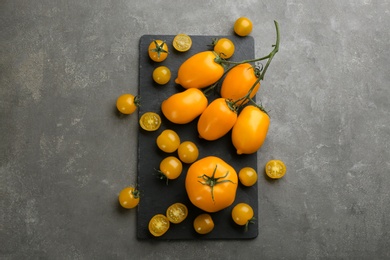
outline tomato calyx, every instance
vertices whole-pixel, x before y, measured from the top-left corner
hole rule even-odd
[[[237,105],[236,107],[236,102],[230,99],[225,99],[225,101],[229,109],[234,112],[237,113],[238,109]]]
[[[211,177],[205,174],[197,177],[200,178],[204,181],[197,181],[203,185],[205,185],[210,186],[211,190],[211,194],[213,202],[214,202],[214,195],[213,191],[215,186],[221,183],[223,183],[230,182],[234,184],[235,183],[230,180],[219,180],[225,178],[229,175],[229,171],[227,171],[225,175],[217,178],[216,179],[215,174],[217,169],[217,165],[216,165]]]
[[[153,41],[155,44],[156,48],[152,49],[149,50],[152,52],[156,52],[159,59],[161,54],[161,53],[165,53],[169,54],[167,53],[169,52],[164,49],[163,48],[165,43],[167,42],[163,41],[160,46],[156,40],[153,40]]]

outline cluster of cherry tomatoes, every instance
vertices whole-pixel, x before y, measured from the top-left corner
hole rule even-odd
[[[261,105],[255,103],[253,98],[260,87],[260,83],[272,59],[279,49],[279,31],[277,22],[275,22],[277,37],[274,48],[270,54],[261,58],[236,62],[227,60],[234,55],[235,45],[230,39],[224,38],[212,40],[213,51],[205,51],[197,53],[182,63],[177,72],[175,83],[183,87],[184,91],[172,95],[161,103],[161,111],[165,118],[174,124],[186,124],[198,118],[197,128],[200,138],[210,141],[216,140],[231,132],[231,140],[238,154],[251,154],[257,152],[265,140],[270,122],[270,118]],[[170,129],[165,129],[156,139],[156,144],[162,151],[170,154],[161,161],[158,171],[162,179],[174,180],[179,177],[183,169],[182,163],[190,164],[186,175],[185,186],[188,197],[192,204],[206,212],[196,217],[193,223],[195,231],[202,235],[213,231],[214,223],[210,213],[216,212],[231,206],[235,200],[238,181],[245,186],[253,186],[257,181],[258,176],[256,170],[250,167],[243,167],[237,174],[234,168],[220,158],[213,156],[209,156],[199,159],[199,151],[195,143],[188,141],[181,142],[180,138],[176,132]],[[161,236],[169,229],[170,223],[180,224],[188,215],[187,207],[181,203],[174,203],[167,210],[165,215],[160,213],[152,217],[149,222],[149,231],[154,236]],[[245,203],[239,203],[233,207],[231,214],[233,221],[239,225],[247,226],[254,218],[254,213],[252,207]],[[169,54],[169,48],[166,42],[162,40],[153,40],[148,47],[148,56],[155,62],[163,62]],[[135,112],[140,102],[139,97],[131,94],[124,94],[117,99],[116,105],[119,111],[124,114],[131,114]],[[119,202],[125,208],[135,208],[139,202],[139,191],[134,187],[127,187],[119,193]],[[156,131],[161,126],[161,119],[158,113],[152,112],[145,112],[139,119],[140,126],[147,131]],[[281,178],[287,169],[281,160],[273,160],[267,163],[265,170],[267,175],[272,178]],[[167,84],[171,78],[171,70],[165,66],[157,66],[151,76],[157,84],[162,85]],[[251,33],[252,27],[252,22],[248,18],[240,17],[233,26],[236,34],[243,37]],[[190,49],[192,42],[190,36],[183,34],[179,34],[174,38],[172,45],[178,52],[184,52]],[[208,103],[207,92],[219,88],[220,97]],[[251,64],[263,60],[268,60],[263,68]],[[171,154],[177,151],[177,156]]]

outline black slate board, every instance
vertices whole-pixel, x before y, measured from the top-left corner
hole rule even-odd
[[[140,128],[138,143],[138,186],[142,195],[137,214],[137,239],[171,240],[181,239],[250,239],[258,236],[258,190],[257,185],[250,187],[245,187],[239,183],[236,199],[232,206],[219,212],[211,214],[215,224],[215,228],[210,234],[200,235],[195,232],[192,224],[195,217],[203,212],[191,204],[186,194],[184,182],[187,170],[189,165],[183,164],[183,172],[178,179],[170,181],[168,185],[163,181],[157,178],[157,174],[155,169],[159,168],[160,161],[169,155],[159,150],[155,142],[158,135],[165,129],[174,129],[179,135],[182,141],[189,140],[197,143],[200,153],[199,158],[211,155],[218,156],[234,167],[237,172],[243,167],[250,166],[257,170],[257,161],[256,154],[248,155],[237,155],[231,140],[230,133],[218,140],[211,142],[199,139],[196,128],[197,120],[185,125],[176,125],[171,123],[162,115],[160,103],[174,93],[185,90],[174,82],[179,66],[188,58],[198,52],[211,49],[210,45],[213,38],[230,38],[235,44],[235,53],[230,60],[239,61],[254,58],[254,41],[253,37],[223,36],[199,36],[191,35],[193,43],[189,51],[182,53],[175,50],[172,45],[173,35],[145,35],[140,38],[139,75],[139,95],[141,99],[141,106],[138,111],[140,117],[144,112],[151,111],[161,114],[162,122],[161,128],[154,132],[147,132]],[[148,230],[148,223],[152,216],[159,213],[165,214],[166,208],[176,202],[181,202],[188,206],[189,214],[185,221],[179,224],[171,224],[170,228],[162,237],[156,238],[151,235]],[[231,219],[231,210],[238,202],[246,202],[253,207],[256,220],[256,224],[250,224],[249,230],[245,232],[244,227],[236,225]],[[165,61],[158,63],[151,60],[147,53],[150,42],[156,39],[165,40],[169,47],[170,53]],[[168,84],[161,86],[155,83],[152,78],[152,73],[155,68],[162,65],[168,66],[173,74]],[[209,96],[209,102],[219,96],[215,93]]]

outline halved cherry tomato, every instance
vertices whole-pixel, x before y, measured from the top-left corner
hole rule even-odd
[[[155,131],[160,128],[161,122],[161,118],[157,113],[151,112],[145,112],[140,118],[139,123],[142,129],[146,130],[147,131]]]
[[[188,169],[185,181],[185,187],[190,201],[197,207],[207,212],[217,212],[230,206],[235,200],[238,183],[238,179],[237,174],[234,168],[220,158],[213,156],[207,156],[193,163]]]
[[[178,155],[180,160],[185,163],[192,163],[197,160],[197,159],[199,155],[199,151],[195,143],[190,141],[185,141],[181,143],[178,148]]]
[[[139,97],[131,94],[123,94],[117,98],[116,105],[117,108],[121,113],[126,114],[131,114],[136,110],[139,105]]]
[[[152,235],[156,237],[160,237],[161,236],[167,232],[170,226],[170,222],[166,216],[162,214],[155,214],[150,220],[148,226],[149,231]]]
[[[161,107],[163,113],[166,118],[170,121],[177,124],[185,124],[190,122],[200,115],[206,108],[208,104],[208,100],[201,90],[195,88],[191,88],[181,92],[174,94],[167,99],[162,102]]]
[[[222,77],[224,72],[224,67],[218,62],[222,59],[214,52],[210,51],[204,51],[196,54],[191,57],[181,64],[178,71],[178,75],[175,81],[178,84],[187,89],[192,88],[204,88],[211,85],[216,82]]]
[[[201,115],[198,121],[197,127],[198,131],[200,137],[209,141],[219,139],[230,131],[234,125],[237,119],[237,114],[235,106],[228,100],[224,98],[217,98],[208,105]]]
[[[153,80],[160,85],[163,85],[168,83],[171,77],[171,72],[169,68],[165,66],[160,66],[156,68],[155,68],[152,74]]]
[[[226,38],[222,38],[220,39],[215,39],[212,44],[214,46],[213,48],[214,50],[221,58],[226,59],[227,59],[233,56],[235,50],[235,46],[233,42],[230,39]]]
[[[253,105],[247,105],[240,113],[237,119],[237,121],[232,130],[232,142],[237,151],[237,154],[251,154],[256,152],[262,145],[265,141],[269,126],[270,122],[270,119],[266,112],[262,110],[258,107]]]
[[[140,199],[139,192],[136,188],[129,186],[131,187],[127,187],[122,190],[119,195],[118,198],[120,204],[123,208],[130,209],[136,207],[139,203]]]
[[[163,178],[164,178],[168,181],[169,180],[177,179],[181,174],[183,169],[182,164],[180,160],[174,156],[168,156],[161,161],[160,164],[159,168]]]
[[[168,54],[168,47],[165,41],[161,40],[155,40],[151,42],[148,48],[148,52],[149,56],[153,61],[157,62],[161,62],[165,60],[167,58]]]
[[[240,36],[246,36],[250,34],[252,30],[253,26],[253,25],[250,19],[246,17],[240,17],[235,21],[234,28],[235,33]]]
[[[180,203],[175,203],[168,207],[168,208],[166,212],[166,215],[170,222],[176,224],[180,223],[185,220],[188,215],[188,210],[186,206],[184,204]]]
[[[173,130],[169,129],[166,129],[160,133],[156,140],[157,146],[163,151],[167,153],[171,153],[175,152],[178,148],[180,144],[180,138],[177,133]]]
[[[265,171],[268,177],[272,178],[273,179],[277,179],[281,178],[285,175],[286,171],[286,167],[282,160],[271,160],[269,161],[268,161],[265,167]]]
[[[258,180],[258,176],[256,170],[251,167],[245,167],[241,169],[238,174],[240,182],[245,186],[250,187],[248,186],[253,186],[257,181]]]
[[[232,218],[235,223],[239,225],[244,226],[245,224],[245,230],[249,229],[248,228],[248,224],[252,221],[254,220],[254,213],[253,209],[249,204],[245,203],[237,203],[232,210]]]
[[[214,228],[214,223],[212,218],[210,214],[204,213],[199,215],[195,218],[195,219],[193,223],[194,228],[197,233],[202,234],[206,234],[211,232]]]
[[[192,45],[192,41],[191,37],[185,34],[179,34],[175,36],[173,40],[173,46],[177,51],[182,52],[188,51],[191,47]]]
[[[235,101],[247,95],[249,91],[254,85],[258,79],[259,75],[260,75],[258,69],[253,67],[250,63],[244,63],[236,66],[231,69],[226,75],[222,83],[221,90],[221,96],[225,98],[234,100]],[[254,97],[260,87],[260,81],[253,89],[250,95],[250,99]],[[242,100],[237,102],[237,105],[244,104],[249,100]]]

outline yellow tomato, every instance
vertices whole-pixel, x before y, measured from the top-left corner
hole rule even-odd
[[[178,148],[180,144],[180,138],[177,133],[173,130],[169,129],[165,129],[164,131],[160,133],[156,140],[157,146],[163,151],[167,153],[171,153],[175,152]]]
[[[175,203],[168,207],[168,208],[166,212],[166,215],[170,222],[176,224],[183,222],[187,217],[188,215],[188,210],[186,206],[184,204],[180,203]]]
[[[273,179],[277,179],[281,178],[285,175],[286,171],[286,167],[282,160],[271,160],[269,161],[268,161],[265,167],[265,171],[268,177],[272,178]]]
[[[235,108],[233,104],[228,100],[224,98],[217,98],[209,104],[207,108],[203,112],[200,117],[198,121],[197,127],[199,135],[202,138],[210,141],[215,140],[220,138],[229,132],[232,128],[236,122],[237,118],[237,113]]]
[[[161,120],[160,116],[156,113],[152,112],[145,112],[140,118],[139,123],[142,129],[146,130],[147,131],[155,131],[159,128],[161,124]]]
[[[192,163],[197,160],[197,159],[199,155],[199,151],[195,143],[190,141],[185,141],[181,143],[178,148],[178,155],[180,160],[185,163]]]
[[[237,119],[237,121],[232,130],[232,142],[237,151],[237,154],[251,154],[257,152],[264,142],[267,134],[270,122],[270,119],[266,112],[257,107],[253,105],[247,105],[240,113]]]
[[[197,207],[207,212],[217,212],[230,206],[235,200],[238,183],[238,179],[237,174],[234,168],[220,158],[213,156],[207,156],[193,163],[188,169],[185,181],[185,187],[190,201]]]
[[[166,216],[162,214],[157,214],[151,218],[148,225],[148,228],[150,232],[153,236],[157,237],[161,236],[167,232],[170,226],[170,222]]]
[[[235,50],[235,46],[233,42],[230,39],[226,38],[220,38],[222,39],[217,39],[214,41],[213,42],[213,48],[214,50],[221,58],[226,59],[227,59],[233,56]]]
[[[209,51],[204,51],[196,54],[191,57],[181,64],[178,71],[178,75],[175,81],[178,84],[187,89],[192,88],[204,88],[211,85],[216,82],[222,77],[224,72],[224,68],[219,62],[220,58],[215,52]]]
[[[160,85],[164,85],[168,83],[171,77],[171,72],[169,68],[165,66],[160,66],[156,68],[155,68],[152,75],[153,80]]]
[[[240,170],[238,175],[239,177],[240,182],[245,186],[250,187],[248,186],[252,186],[257,182],[258,176],[256,170],[251,167],[245,167]]]
[[[157,62],[161,62],[165,60],[167,58],[168,54],[168,47],[165,41],[161,40],[155,40],[151,42],[148,48],[148,52],[149,56],[153,61]]]
[[[204,213],[199,215],[195,218],[195,219],[193,223],[194,228],[196,232],[203,235],[204,234],[210,233],[214,228],[214,223],[212,218],[210,214]]]
[[[246,36],[250,34],[252,30],[253,26],[253,25],[250,19],[246,17],[240,17],[235,21],[234,28],[235,33],[240,36]]]
[[[253,86],[253,89],[248,97],[253,98],[260,87],[260,82],[256,83],[258,81],[259,73],[258,69],[254,68],[250,63],[243,63],[232,68],[226,75],[222,83],[221,88],[221,96],[225,98],[230,99],[235,101],[247,95]],[[241,100],[237,102],[237,105],[244,104],[249,100]]]
[[[191,88],[181,92],[174,94],[167,99],[163,101],[161,105],[161,109],[165,117],[170,121],[176,124],[184,124],[188,123],[192,121],[202,113],[206,108],[208,104],[208,100],[201,90],[195,88]]]

